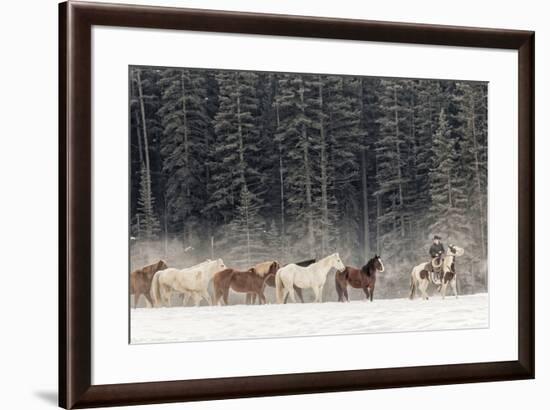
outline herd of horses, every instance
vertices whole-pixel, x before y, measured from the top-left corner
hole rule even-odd
[[[312,289],[314,296],[314,302],[322,302],[323,289],[329,272],[335,272],[335,288],[340,302],[349,302],[348,287],[362,289],[367,300],[373,301],[377,273],[384,272],[384,265],[380,256],[376,255],[360,268],[344,265],[338,253],[334,253],[318,261],[314,259],[282,266],[275,260],[259,263],[246,270],[241,270],[227,267],[222,259],[208,260],[188,268],[180,269],[170,267],[162,260],[131,272],[130,277],[130,294],[134,295],[134,306],[137,306],[140,296],[144,296],[152,307],[171,306],[172,295],[183,295],[183,306],[187,305],[190,299],[195,306],[199,306],[203,298],[209,305],[228,304],[229,290],[246,295],[246,304],[266,304],[267,300],[264,291],[266,286],[275,288],[276,303],[296,302],[296,294],[303,303],[302,289]],[[414,299],[416,288],[420,291],[423,298],[428,299],[426,291],[430,283],[437,285],[443,297],[449,284],[456,297],[456,275],[454,271],[454,258],[463,254],[463,249],[452,245],[439,263],[435,260],[415,266],[411,272],[410,291],[410,298]],[[214,289],[212,295],[208,292],[210,287]]]

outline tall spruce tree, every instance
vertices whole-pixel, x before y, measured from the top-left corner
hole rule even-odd
[[[318,188],[315,182],[316,169],[315,167],[318,142],[318,129],[316,125],[319,118],[318,91],[313,78],[309,76],[284,74],[279,77],[278,86],[277,104],[279,115],[279,124],[276,134],[277,141],[281,143],[281,147],[286,173],[285,184],[288,221],[286,234],[293,237],[289,240],[294,252],[293,257],[311,257],[316,255],[316,236],[315,229],[316,211],[314,203],[316,199]],[[295,243],[302,246],[292,246]]]
[[[406,188],[409,181],[407,150],[410,134],[405,131],[406,112],[401,101],[405,86],[401,80],[382,80],[383,91],[379,101],[382,114],[379,120],[380,126],[380,136],[377,142],[377,174],[378,190],[375,194],[379,196],[381,214],[378,218],[381,228],[380,239],[383,251],[387,258],[391,257],[402,260],[407,257],[409,235],[406,224],[406,220],[409,216],[410,195]]]
[[[456,141],[452,134],[452,129],[447,119],[445,111],[441,109],[438,124],[433,143],[434,167],[430,173],[430,191],[431,201],[430,216],[432,221],[430,228],[432,233],[443,235],[448,241],[464,244],[470,232],[470,221],[466,214],[467,206],[467,198],[465,194],[465,176],[460,174],[459,161],[459,154],[456,148]]]
[[[228,224],[225,234],[225,257],[228,263],[235,264],[241,269],[245,269],[268,258],[270,248],[266,242],[268,237],[265,222],[260,214],[260,208],[254,197],[248,190],[245,183],[241,188],[239,200],[233,220]]]
[[[163,157],[163,172],[166,177],[166,208],[168,213],[167,218],[171,229],[175,229],[181,234],[188,247],[196,240],[195,236],[205,228],[201,224],[201,210],[206,204],[206,169],[204,165],[208,156],[206,142],[208,130],[207,126],[206,93],[205,73],[201,71],[182,69],[167,69],[162,72],[159,83],[162,90],[161,101],[162,105],[157,113],[162,118],[163,134],[163,141],[161,153]]]

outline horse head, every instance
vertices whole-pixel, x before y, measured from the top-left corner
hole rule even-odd
[[[455,245],[451,244],[449,245],[448,246],[448,250],[447,254],[449,255],[456,256],[462,256],[464,253],[464,249]]]
[[[375,264],[375,269],[379,272],[384,272],[385,268],[380,255],[375,254],[374,262]]]
[[[341,260],[341,259],[338,252],[332,255],[332,257],[334,265],[333,265],[335,269],[339,272],[341,272],[345,270],[345,266]]]
[[[268,274],[276,274],[279,269],[280,269],[280,265],[277,261],[273,261],[268,271]]]
[[[221,258],[219,258],[215,261],[217,265],[217,267],[221,270],[226,269],[226,266]]]
[[[157,271],[164,270],[168,268],[168,267],[165,261],[161,259],[157,263]]]

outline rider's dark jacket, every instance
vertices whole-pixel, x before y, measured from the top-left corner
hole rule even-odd
[[[430,256],[433,258],[437,257],[440,253],[443,254],[444,252],[444,247],[442,243],[438,243],[440,244],[432,244],[432,245],[429,250]]]

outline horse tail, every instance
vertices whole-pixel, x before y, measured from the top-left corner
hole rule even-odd
[[[153,306],[158,306],[158,303],[161,301],[159,278],[160,271],[155,273],[152,279],[150,292],[153,302]]]
[[[276,274],[275,276],[276,294],[277,303],[281,304],[282,302],[283,304],[283,297],[284,287],[279,270]]]
[[[414,299],[416,288],[416,283],[414,276],[414,269],[411,274],[410,281],[410,292],[409,299]]]

